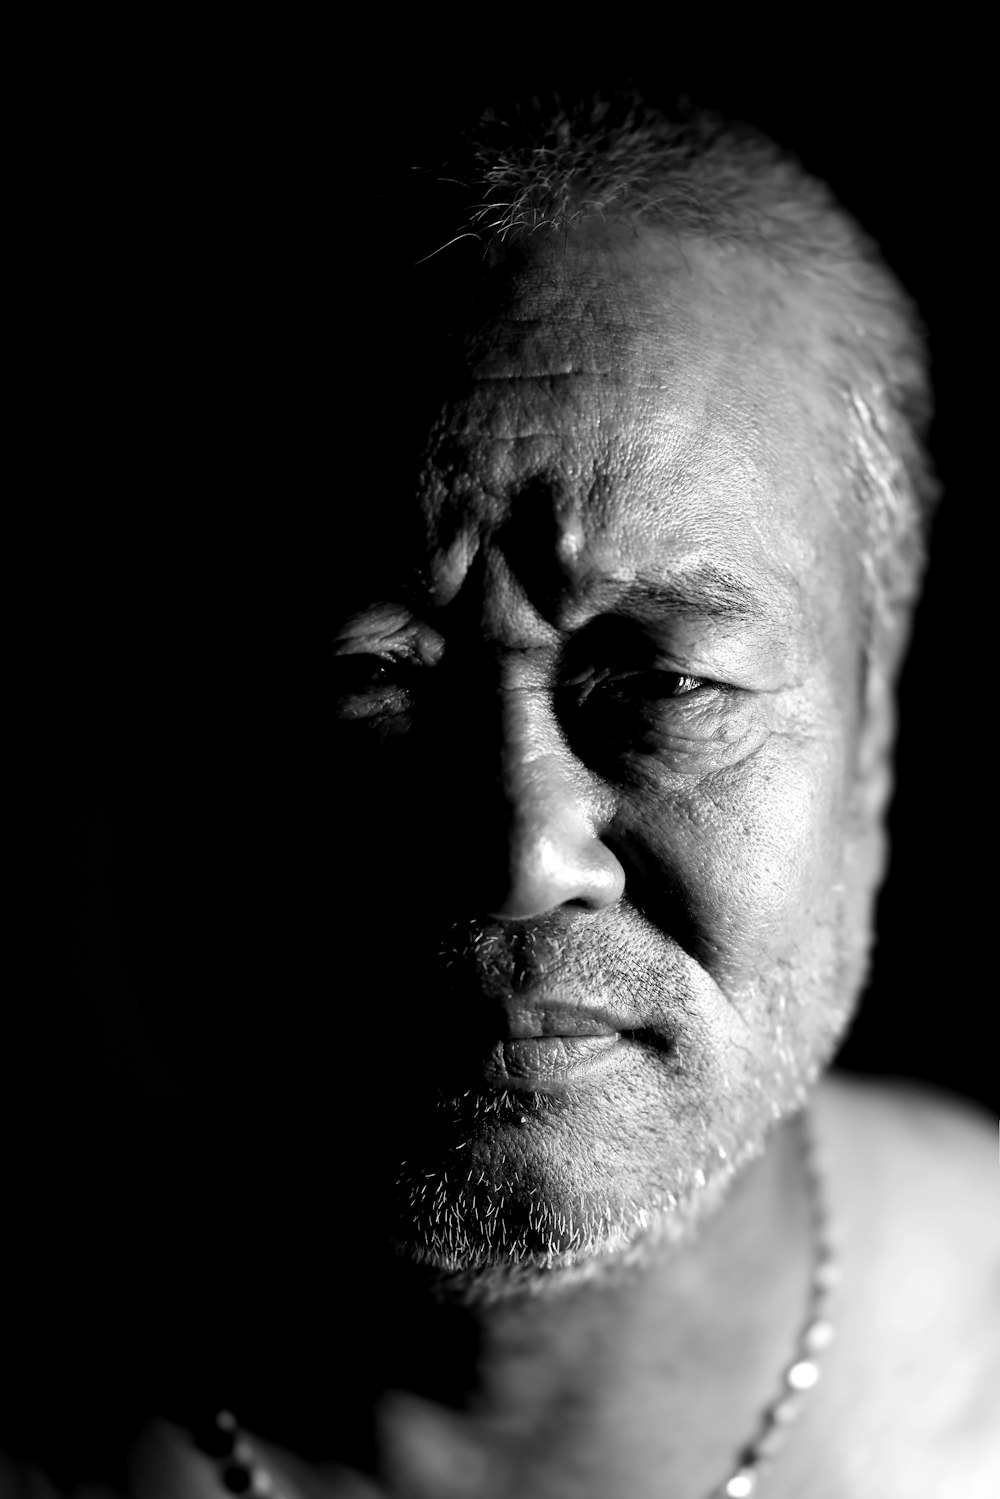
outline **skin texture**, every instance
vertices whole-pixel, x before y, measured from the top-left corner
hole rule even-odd
[[[881,866],[892,725],[888,670],[863,673],[864,602],[855,542],[846,523],[819,337],[805,295],[746,258],[625,229],[588,228],[491,264],[453,357],[447,396],[425,426],[415,503],[369,505],[353,578],[355,602],[338,623],[332,693],[342,792],[331,850],[337,940],[366,955],[368,972],[304,1032],[292,998],[268,1020],[265,1128],[281,1145],[260,1161],[260,1194],[283,1233],[263,1237],[261,1298],[272,1283],[294,1354],[260,1362],[259,1378],[293,1379],[304,1365],[337,1407],[374,1342],[383,1377],[370,1472],[314,1461],[250,1434],[290,1499],[596,1499],[713,1493],[773,1400],[802,1323],[814,1253],[794,1112],[810,1096],[844,1272],[833,1351],[766,1485],[771,1499],[987,1499],[1000,1469],[994,1137],[978,1120],[920,1097],[816,1078],[849,1017],[862,981]],[[171,1422],[153,1422],[130,1455],[133,1499],[190,1499],[219,1492],[214,1470]],[[284,1059],[305,1111],[323,1190],[354,1207],[355,1281],[325,1277],[315,1175],[298,1178],[292,1113],[275,1102]],[[504,1037],[572,1034],[573,1016],[599,1008],[620,1038],[594,1073],[566,1078],[556,1058],[526,1074]],[[425,1320],[397,1323],[385,1268],[364,1288],[368,1246],[391,1234]],[[408,1372],[392,1362],[409,1338]]]
[[[592,1272],[606,1255],[688,1236],[739,1166],[761,1152],[773,1124],[796,1109],[845,1026],[863,976],[881,854],[885,704],[862,683],[862,580],[827,435],[833,420],[808,299],[750,259],[629,227],[593,226],[557,243],[534,241],[490,269],[447,396],[430,428],[400,570],[338,629],[333,694],[373,848],[391,849],[393,889],[406,892],[393,954],[380,958],[375,984],[382,993],[436,993],[440,1040],[396,1117],[406,1121],[394,1232],[406,1253],[451,1274],[454,1292],[487,1297],[553,1266]],[[508,1093],[502,1057],[483,1071],[490,1045],[526,1020],[578,1008],[609,1008],[626,1038],[593,1079]],[[386,866],[365,873],[385,886]]]
[[[711,1493],[758,1419],[801,1321],[808,1264],[800,1175],[781,1129],[765,1157],[748,1168],[690,1250],[679,1249],[634,1274],[567,1297],[511,1299],[482,1313],[487,1335],[474,1396],[461,1411],[434,1398],[422,1382],[385,1394],[377,1414],[381,1437],[377,1477],[330,1462],[312,1463],[252,1431],[250,1442],[289,1499],[540,1499]],[[833,1306],[837,1338],[823,1360],[822,1373],[765,1484],[772,1499],[993,1499],[1000,1467],[1000,1348],[996,1339],[1000,1245],[996,1219],[994,1133],[975,1112],[913,1088],[834,1078],[820,1082],[812,1098],[843,1275]],[[221,1493],[215,1467],[193,1449],[182,1428],[162,1419],[151,1423],[129,1456],[128,1499],[213,1499]],[[50,1499],[55,1490],[0,1454],[0,1481],[15,1499]],[[123,1499],[117,1488],[75,1490],[71,1499]],[[351,1344],[340,1327],[337,1358],[351,1363]],[[441,1357],[456,1357],[455,1347],[438,1338]],[[369,1336],[373,1320],[359,1319],[359,1336]]]

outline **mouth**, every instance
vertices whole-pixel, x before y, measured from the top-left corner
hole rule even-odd
[[[512,1040],[557,1037],[570,1038],[637,1034],[643,1030],[643,1022],[637,1015],[605,1005],[582,1004],[564,999],[559,991],[542,989],[527,997],[511,998],[503,1003],[503,1036]]]
[[[620,1033],[602,1033],[525,1036],[496,1041],[484,1062],[484,1079],[494,1087],[539,1091],[595,1080],[621,1061],[630,1041]]]
[[[596,1079],[624,1061],[637,1044],[656,1044],[652,1032],[638,1024],[634,1016],[576,1005],[543,1003],[507,1011],[507,1023],[500,1036],[491,1046],[482,1066],[485,1080],[496,1087],[545,1091]]]

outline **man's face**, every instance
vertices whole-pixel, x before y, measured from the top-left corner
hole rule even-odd
[[[403,566],[372,581],[370,604],[339,622],[334,663],[337,728],[347,768],[337,931],[348,965],[353,933],[373,931],[360,1009],[390,1060],[376,1088],[378,1123],[396,1185],[394,1235],[415,1257],[451,1270],[519,1262],[532,1267],[619,1249],[647,1229],[675,1235],[687,1231],[734,1168],[759,1151],[773,1122],[795,1107],[842,1032],[863,977],[878,862],[877,819],[864,792],[861,569],[837,506],[847,486],[826,438],[833,414],[819,370],[807,294],[777,283],[748,256],[604,226],[531,247],[485,273],[456,378],[442,391],[408,518],[375,523],[404,526]]]

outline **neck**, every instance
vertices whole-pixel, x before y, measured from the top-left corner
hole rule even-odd
[[[813,1257],[807,1180],[795,1124],[779,1127],[762,1157],[747,1167],[691,1243],[658,1248],[645,1260],[581,1284],[516,1296],[468,1309],[425,1305],[422,1310],[424,1356],[383,1404],[383,1443],[397,1452],[435,1420],[441,1424],[437,1440],[496,1440],[507,1451],[543,1445],[550,1454],[592,1446],[604,1463],[615,1448],[662,1445],[665,1422],[688,1452],[678,1470],[686,1479],[703,1471],[708,1482],[729,1461],[729,1444],[748,1438],[780,1376],[805,1316]],[[443,1403],[434,1365],[425,1357],[428,1345],[446,1362],[457,1393]]]

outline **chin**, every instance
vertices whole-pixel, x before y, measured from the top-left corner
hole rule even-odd
[[[779,1109],[758,1089],[749,1108],[741,1106],[735,1119],[724,1109],[663,1118],[662,1134],[650,1130],[647,1118],[630,1131],[622,1128],[623,1111],[613,1105],[582,1127],[571,1102],[493,1100],[477,1131],[468,1128],[434,1161],[415,1152],[395,1180],[391,1242],[396,1253],[418,1267],[437,1296],[471,1305],[517,1296],[558,1294],[584,1282],[614,1276],[692,1240],[720,1206],[736,1176],[765,1149],[771,1130],[805,1101],[800,1089]],[[513,1123],[504,1112],[509,1106],[519,1110]]]
[[[554,1209],[541,1209],[521,1232],[511,1223],[498,1235],[493,1224],[470,1218],[463,1206],[451,1201],[430,1234],[394,1240],[395,1252],[421,1271],[433,1296],[467,1306],[484,1305],[515,1297],[560,1295],[584,1284],[612,1280],[632,1269],[640,1269],[665,1250],[677,1248],[696,1238],[699,1228],[719,1206],[739,1168],[731,1164],[697,1190],[690,1200],[663,1205],[607,1204],[601,1212],[595,1203],[575,1219]]]
[[[424,1272],[439,1294],[472,1304],[525,1294],[554,1294],[588,1280],[613,1275],[696,1238],[746,1167],[765,1152],[775,1130],[802,1109],[843,1034],[851,1012],[857,976],[840,945],[828,970],[761,993],[754,1014],[743,1017],[730,1005],[716,1007],[717,1024],[690,1022],[669,1052],[641,1046],[628,1051],[622,1066],[594,1083],[554,1094],[475,1090],[458,1097],[439,1096],[421,1128],[413,1118],[405,1157],[394,1170],[389,1240],[397,1253]]]

